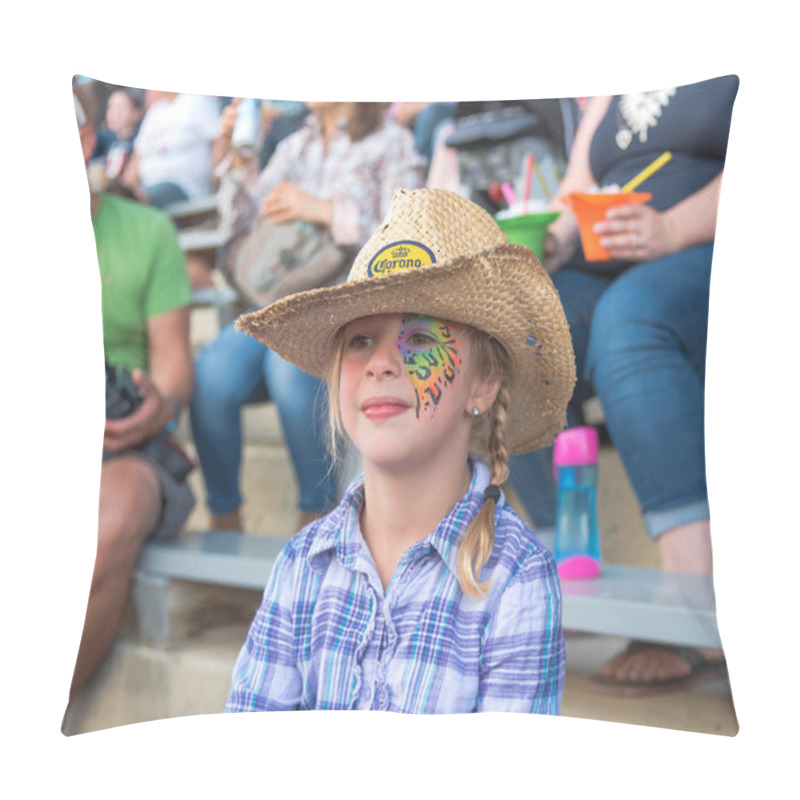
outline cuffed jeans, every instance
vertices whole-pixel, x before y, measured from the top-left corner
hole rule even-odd
[[[322,382],[297,368],[231,324],[212,342],[199,353],[196,363],[196,384],[191,409],[192,430],[206,486],[208,507],[214,514],[223,514],[239,508],[243,501],[239,483],[243,441],[242,436],[241,410],[244,405],[272,401],[276,404],[286,444],[290,454],[299,488],[299,509],[305,512],[325,512],[332,507],[335,497],[335,481],[325,443],[327,405]]]
[[[713,244],[689,249],[632,267],[618,276],[607,276],[565,267],[552,275],[569,323],[575,350],[578,383],[568,410],[568,426],[579,424],[581,404],[595,393],[600,401],[609,433],[640,504],[648,530],[654,538],[678,525],[709,518],[705,469],[704,426],[704,387],[710,276]],[[556,494],[552,471],[552,446],[510,459],[511,483],[537,528],[553,528],[555,521]]]

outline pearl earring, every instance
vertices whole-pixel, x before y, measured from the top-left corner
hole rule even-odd
[[[479,408],[476,406],[472,408],[472,413],[474,417],[478,417],[481,413]]]

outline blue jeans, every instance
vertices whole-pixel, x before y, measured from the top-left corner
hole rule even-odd
[[[299,490],[299,508],[305,512],[326,512],[335,500],[335,481],[325,443],[327,404],[322,382],[295,367],[253,338],[237,330],[233,323],[198,354],[196,362],[196,384],[191,409],[192,430],[206,486],[208,507],[214,514],[223,514],[239,508],[243,500],[239,485],[242,450],[241,410],[244,405],[272,401],[276,404],[285,440],[294,467]]]
[[[713,247],[710,243],[632,267],[618,276],[607,276],[565,267],[553,275],[569,323],[575,351],[578,383],[568,410],[568,426],[579,424],[581,403],[596,393],[603,409],[606,426],[640,504],[648,530],[654,538],[676,526],[709,517],[705,470],[704,427],[704,386],[710,275]],[[556,495],[552,472],[552,447],[517,456],[510,459],[511,483],[535,524],[543,529],[554,526]]]

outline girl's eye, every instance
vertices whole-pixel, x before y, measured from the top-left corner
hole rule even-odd
[[[407,338],[407,341],[412,347],[428,349],[438,344],[438,339],[430,333],[423,331],[419,331],[410,334]]]
[[[349,341],[348,348],[352,350],[360,350],[364,349],[370,345],[371,341],[369,336],[365,334],[354,334]]]

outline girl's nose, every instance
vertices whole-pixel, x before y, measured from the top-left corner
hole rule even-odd
[[[375,376],[397,377],[402,369],[402,357],[397,343],[396,335],[382,335],[374,348],[367,365],[368,375]]]

